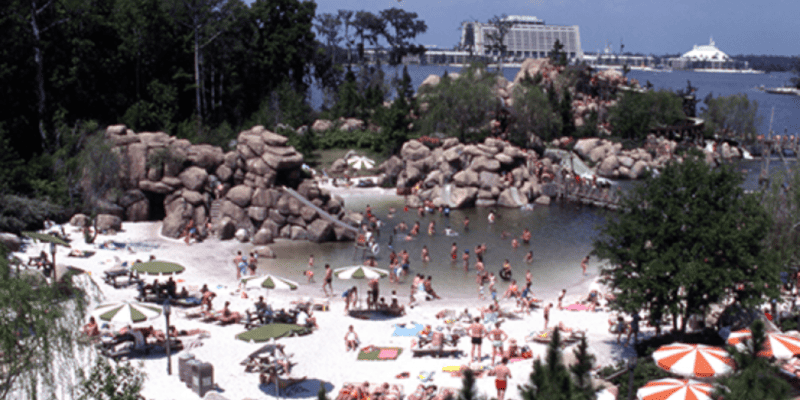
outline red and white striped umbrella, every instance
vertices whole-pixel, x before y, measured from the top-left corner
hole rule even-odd
[[[714,388],[711,384],[698,381],[685,379],[667,378],[649,382],[636,391],[638,400],[711,400],[710,395]]]
[[[661,368],[669,372],[684,376],[698,378],[709,378],[724,374],[732,371],[734,364],[728,352],[719,347],[696,344],[673,343],[661,347],[653,353],[653,357],[657,365]]]
[[[763,349],[756,354],[759,356],[767,358],[788,359],[800,353],[800,338],[776,332],[767,332]],[[751,339],[753,333],[748,329],[736,331],[731,333],[727,341],[727,343],[734,346],[741,350],[745,349],[745,341]]]

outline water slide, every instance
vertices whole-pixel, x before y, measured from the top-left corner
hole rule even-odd
[[[452,207],[451,198],[451,190],[452,184],[445,184],[444,186],[443,184],[440,194],[440,196],[444,204],[448,205],[448,206]]]
[[[283,186],[282,188],[284,192],[290,195],[298,200],[303,204],[313,209],[323,218],[329,221],[342,228],[352,231],[357,234],[360,233],[358,229],[343,222],[338,219],[334,216],[328,213],[312,203],[307,199],[294,190],[290,188]]]

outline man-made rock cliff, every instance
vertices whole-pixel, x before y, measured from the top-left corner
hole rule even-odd
[[[333,199],[327,191],[319,189],[315,182],[303,179],[301,167],[304,158],[292,147],[287,145],[287,138],[257,126],[239,134],[235,150],[224,152],[221,148],[204,144],[194,145],[184,139],[178,139],[161,132],[152,133],[146,132],[136,133],[122,125],[107,127],[106,137],[122,160],[123,195],[116,202],[127,221],[139,221],[163,218],[162,235],[177,238],[191,221],[202,231],[208,223],[219,238],[229,239],[239,232],[239,236],[250,238],[257,244],[269,243],[279,237],[301,240],[325,241],[350,239],[351,235],[341,228],[342,234],[337,234],[330,219],[320,214],[315,207],[336,219],[346,217],[342,199]],[[283,185],[296,188],[299,195],[308,200],[308,204],[281,189]]]

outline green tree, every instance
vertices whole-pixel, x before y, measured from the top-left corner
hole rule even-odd
[[[553,45],[553,49],[550,51],[549,56],[552,64],[558,66],[565,66],[568,64],[568,60],[566,52],[564,50],[564,45],[560,41],[560,39],[556,39]]]
[[[462,383],[462,387],[458,394],[457,399],[460,400],[477,400],[479,397],[477,392],[475,386],[476,381],[474,372],[470,369],[466,369],[463,374]]]
[[[419,107],[423,110],[420,121],[421,129],[424,133],[445,132],[450,135],[459,137],[462,142],[466,142],[469,134],[474,134],[476,139],[483,135],[492,116],[497,101],[492,92],[492,86],[495,81],[495,76],[488,73],[481,65],[471,65],[456,79],[444,75],[437,86],[420,88]]]
[[[686,119],[683,112],[681,100],[674,93],[664,90],[643,92],[633,91],[627,91],[623,93],[617,104],[609,109],[610,119],[614,134],[625,139],[644,139],[651,128],[662,126],[673,126]]]
[[[763,192],[762,203],[774,222],[765,242],[769,249],[776,253],[779,265],[785,266],[786,272],[796,272],[800,266],[800,170],[794,169],[785,173],[776,174],[770,181],[768,189]]]
[[[725,137],[748,141],[756,140],[757,126],[761,124],[763,118],[758,115],[758,102],[755,100],[749,101],[747,94],[738,94],[715,97],[710,93],[704,100],[705,107],[701,110],[700,118],[705,121],[706,135],[709,137],[715,134]]]
[[[499,56],[498,67],[499,74],[502,76],[503,64],[506,55],[507,47],[505,39],[514,24],[505,13],[501,15],[496,15],[489,20],[488,22],[494,29],[486,33],[486,37],[489,43],[487,49],[493,52],[497,52]]]
[[[79,389],[79,400],[138,400],[141,398],[140,393],[143,387],[146,374],[127,362],[123,363],[112,363],[104,357],[97,357],[96,363],[92,368],[89,376],[85,376],[83,370],[79,370],[78,373],[81,378],[81,383]]]
[[[588,400],[593,398],[593,393],[584,391],[580,388],[576,387],[569,370],[564,364],[560,348],[561,342],[560,331],[556,329],[548,346],[544,364],[539,358],[534,361],[528,384],[520,387],[521,395],[523,400]]]
[[[535,77],[530,80],[525,80],[514,88],[513,97],[513,121],[510,127],[512,134],[526,138],[525,143],[526,147],[538,144],[538,140],[549,141],[557,137],[561,134],[563,126],[563,120],[553,107],[548,95],[539,85],[532,83],[537,79]],[[555,92],[551,85],[550,93]]]
[[[581,392],[585,399],[592,399],[595,390],[592,384],[591,377],[591,373],[595,359],[594,355],[589,353],[587,340],[584,334],[581,338],[577,348],[573,352],[577,362],[568,369],[573,373],[576,390]]]
[[[380,151],[385,151],[394,155],[408,138],[409,125],[411,122],[409,115],[414,108],[413,90],[411,87],[411,79],[406,66],[403,67],[403,79],[398,81],[396,88],[397,96],[392,103],[390,107],[377,107],[375,122],[381,127],[381,132],[382,140],[374,142],[382,148],[374,149]]]
[[[3,355],[4,374],[0,374],[0,398],[7,398],[10,392],[25,393],[27,398],[37,398],[40,389],[39,382],[51,391],[50,395],[54,397],[53,386],[62,367],[68,366],[73,370],[76,352],[79,345],[78,338],[80,326],[84,315],[85,301],[84,294],[79,292],[73,287],[70,275],[65,276],[58,285],[50,285],[39,275],[17,275],[11,273],[5,247],[0,245],[0,309],[4,310],[0,315],[0,351]]]
[[[410,12],[397,8],[391,8],[380,11],[380,18],[386,22],[387,28],[391,27],[393,33],[388,29],[384,29],[382,33],[390,47],[389,58],[389,65],[396,66],[402,62],[402,58],[407,54],[420,55],[424,53],[425,47],[421,45],[415,45],[410,42],[417,36],[427,31],[427,24],[422,20],[418,19],[418,14],[414,12]]]
[[[719,385],[712,397],[717,398],[722,398],[726,400],[746,400],[750,399],[781,400],[790,398],[791,388],[787,382],[779,376],[780,372],[776,366],[772,364],[768,358],[757,356],[758,352],[762,350],[767,340],[763,322],[757,319],[751,327],[752,338],[746,342],[746,350],[741,352],[734,347],[728,347],[737,368],[733,373],[718,380]]]
[[[593,247],[600,257],[610,260],[610,265],[602,270],[603,276],[618,295],[612,305],[617,309],[629,312],[647,309],[651,325],[659,327],[663,315],[672,315],[675,329],[681,316],[680,332],[685,332],[689,315],[701,312],[709,305],[718,302],[729,293],[734,293],[736,301],[748,306],[763,302],[763,296],[774,298],[778,296],[779,269],[774,256],[763,244],[772,222],[755,195],[745,193],[741,186],[742,176],[727,165],[713,170],[696,154],[689,154],[680,162],[671,163],[657,176],[648,178],[623,196],[620,213],[609,217]]]

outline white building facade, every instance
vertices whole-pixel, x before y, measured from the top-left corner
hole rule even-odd
[[[506,20],[511,21],[513,25],[505,37],[506,55],[510,60],[523,60],[527,58],[547,58],[557,39],[563,46],[569,60],[581,59],[583,55],[581,48],[579,26],[568,26],[546,25],[544,21],[532,16],[507,16]],[[495,57],[500,55],[498,51],[489,49],[493,43],[489,36],[491,32],[496,32],[496,28],[490,24],[478,22],[464,22],[462,26],[462,34],[461,45],[464,50],[471,47],[474,55]]]

